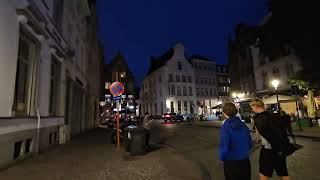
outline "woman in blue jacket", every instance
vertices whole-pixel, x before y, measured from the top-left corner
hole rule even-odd
[[[252,146],[252,141],[250,133],[248,128],[245,123],[244,123],[236,116],[238,112],[236,106],[232,103],[227,103],[222,107],[223,115],[227,118],[221,128],[220,133],[220,141],[219,156],[220,160],[223,164],[224,168],[225,180],[251,180],[251,169],[249,157],[250,150]]]

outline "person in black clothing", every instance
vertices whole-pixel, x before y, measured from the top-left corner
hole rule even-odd
[[[281,122],[280,117],[265,110],[265,107],[263,101],[259,99],[254,99],[250,104],[252,111],[257,114],[253,117],[255,123],[256,131],[260,134],[262,147],[260,153],[259,162],[260,180],[267,180],[272,176],[274,170],[277,174],[282,180],[290,180],[290,175],[289,177],[287,167],[286,160],[286,156],[284,152],[284,147],[288,138],[284,132],[281,128]]]
[[[295,142],[295,137],[292,130],[291,121],[291,116],[289,115],[284,111],[282,111],[281,114],[281,120],[282,120],[281,122],[282,126],[286,131],[287,135],[290,135]]]

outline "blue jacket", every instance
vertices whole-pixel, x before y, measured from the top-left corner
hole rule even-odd
[[[237,117],[234,117],[227,119],[222,126],[220,132],[220,140],[219,157],[221,161],[230,160],[242,160],[249,159],[249,156],[250,150],[252,146],[252,140],[248,127]]]

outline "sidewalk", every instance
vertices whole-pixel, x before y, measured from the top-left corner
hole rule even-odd
[[[299,131],[297,128],[293,127],[293,132],[296,137],[302,137],[307,138],[320,139],[320,127],[318,126],[314,127],[308,128],[303,128],[302,127],[303,131]],[[219,128],[222,126],[222,121],[197,121],[192,124],[192,125],[200,127],[204,127]],[[246,124],[250,130],[253,130],[253,128],[252,124]]]
[[[143,156],[130,156],[122,150],[116,151],[115,146],[106,143],[104,130],[99,129],[80,136],[67,145],[59,146],[32,158],[26,160],[12,167],[0,172],[0,179],[7,180],[94,180],[177,180],[192,179],[197,180],[201,179],[201,171],[197,166],[177,153],[167,148],[160,148]]]

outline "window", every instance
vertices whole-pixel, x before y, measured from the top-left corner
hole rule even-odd
[[[213,96],[213,92],[211,88],[210,91],[210,96]]]
[[[177,88],[177,96],[181,96],[181,87],[179,85]]]
[[[174,103],[175,102],[171,101],[170,106],[171,112],[174,113]]]
[[[206,78],[205,80],[205,84],[208,84],[208,80]]]
[[[197,97],[198,96],[200,95],[200,91],[198,87],[196,90]]]
[[[157,103],[154,104],[155,110],[155,115],[157,115]]]
[[[191,76],[188,76],[188,82],[191,83],[192,81]]]
[[[57,29],[61,32],[62,28],[62,24],[63,12],[64,4],[63,0],[55,0],[54,3],[53,19],[56,24]]]
[[[172,93],[170,94],[175,95],[175,85],[172,85],[171,89]]]
[[[204,90],[205,89],[201,88],[201,96],[204,96]]]
[[[171,74],[169,74],[168,78],[169,76],[169,82],[173,82],[173,75]]]
[[[181,111],[181,101],[178,101],[178,112],[180,115]]]
[[[14,158],[13,156],[14,160],[18,158],[19,157],[21,153],[21,149],[23,141],[17,141],[19,142],[15,142],[14,147]]]
[[[280,72],[278,68],[274,67],[273,70],[273,75],[275,78],[279,78],[280,76]]]
[[[184,113],[188,113],[188,108],[187,101],[184,101]]]
[[[205,89],[206,96],[208,96],[208,89]]]
[[[183,88],[183,96],[187,96],[187,90],[185,86]]]
[[[189,87],[189,96],[193,96],[192,89],[192,87]]]
[[[262,87],[263,89],[267,89],[268,85],[268,76],[267,72],[262,72]]]
[[[294,68],[292,64],[287,64],[287,75],[290,79],[293,75],[294,77]]]
[[[176,82],[180,82],[180,75],[176,75]]]
[[[31,82],[29,77],[31,76],[33,62],[32,62],[34,51],[34,43],[32,43],[32,41],[28,39],[21,32],[21,36],[19,40],[18,54],[18,58],[16,74],[15,91],[13,109],[17,115],[23,115],[27,114],[28,106],[30,103],[29,95],[29,91],[31,87]]]
[[[27,139],[25,143],[25,153],[27,153],[31,152],[31,149],[32,139]]]
[[[51,66],[51,70],[50,87],[50,98],[49,111],[51,115],[57,115],[58,111],[59,104],[58,103],[59,97],[60,79],[60,75],[61,69],[60,64],[56,59],[56,58],[52,56]]]
[[[168,86],[168,94],[170,95],[171,94],[170,87],[170,83]]]
[[[182,65],[181,61],[178,61],[178,70],[182,70]]]
[[[190,101],[190,112],[191,114],[194,113],[193,107],[194,105],[193,106],[193,101]]]
[[[186,76],[182,76],[182,82],[186,82]]]

